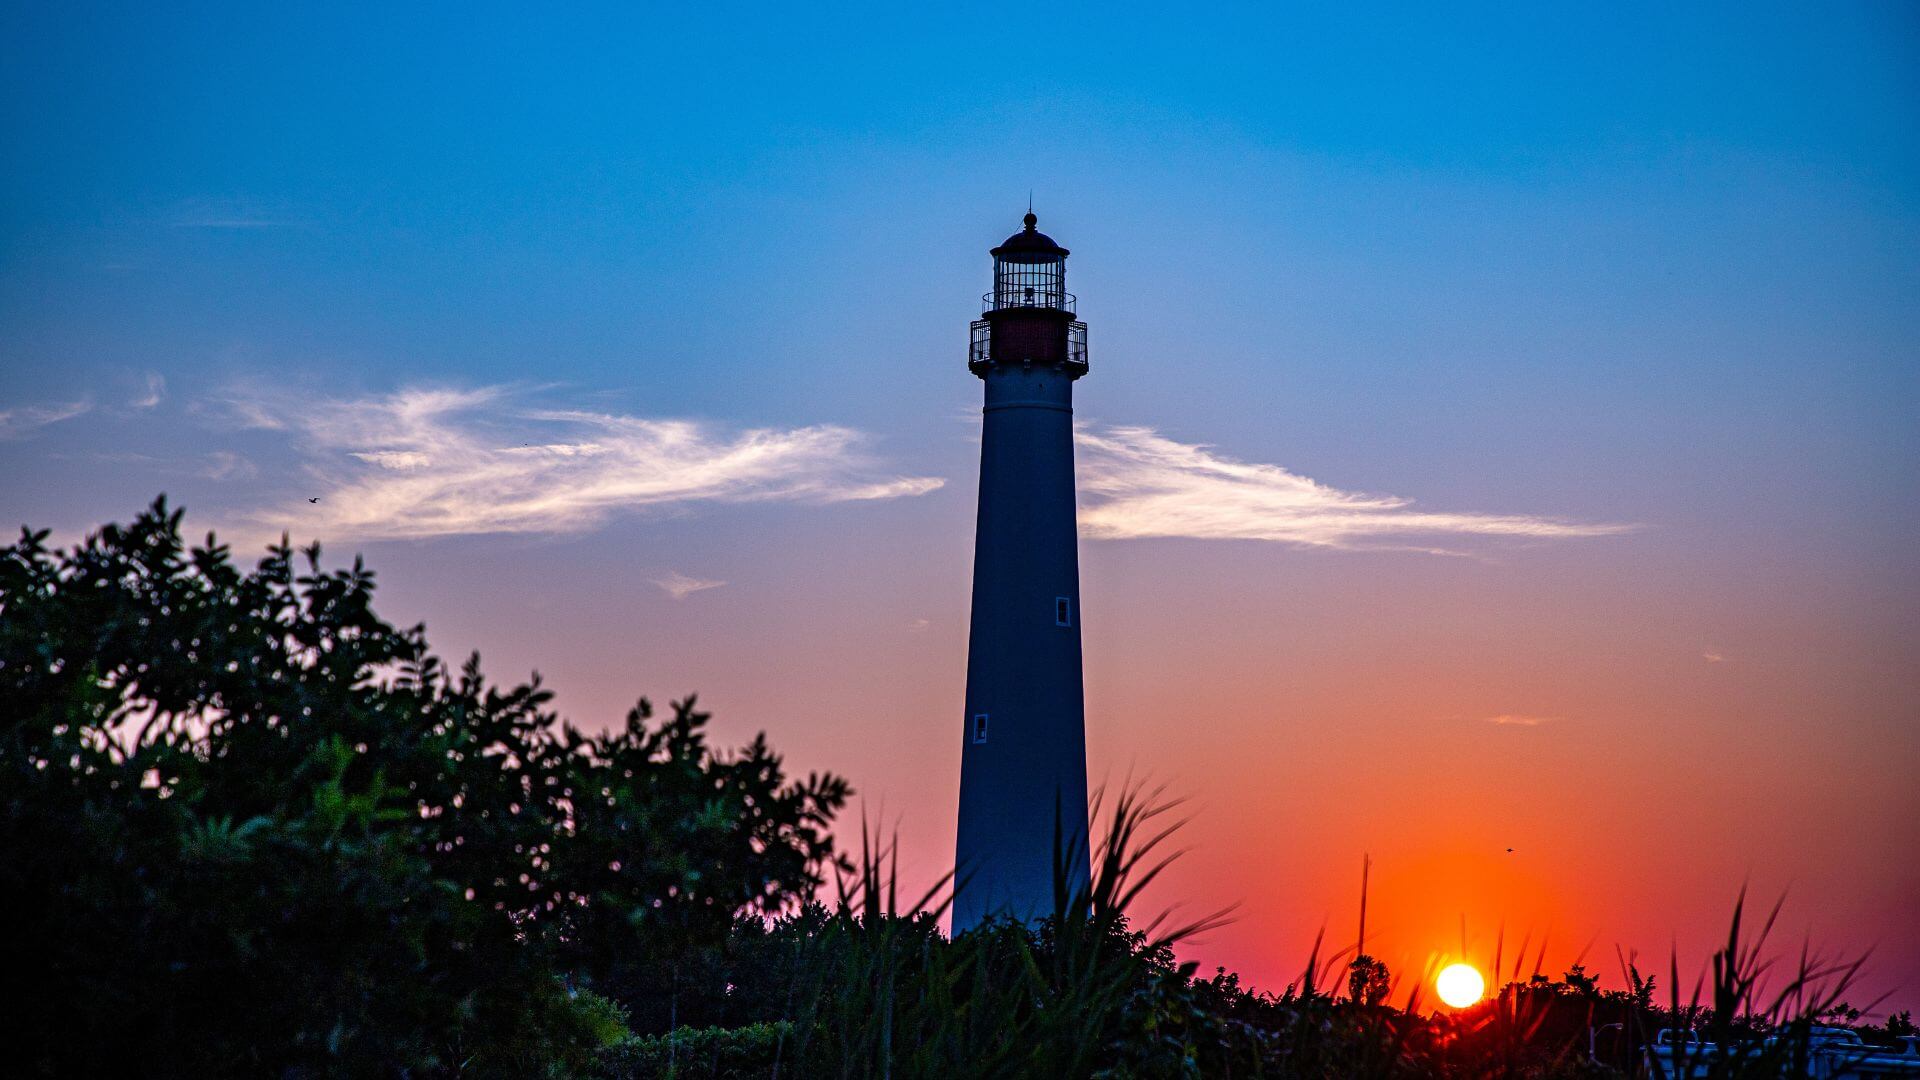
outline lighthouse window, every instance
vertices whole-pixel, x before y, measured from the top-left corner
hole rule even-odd
[[[1069,309],[1068,295],[1064,290],[1064,258],[1048,256],[1039,261],[1025,261],[1019,257],[996,259],[993,308],[1038,307]]]
[[[1072,615],[1071,602],[1068,597],[1055,597],[1055,617],[1056,625],[1062,627],[1072,627]]]
[[[987,742],[988,734],[989,713],[979,713],[972,716],[972,742],[976,744],[983,744]]]

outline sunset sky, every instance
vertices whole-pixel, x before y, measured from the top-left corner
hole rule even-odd
[[[1351,942],[1363,854],[1373,856],[1372,950],[1400,974],[1448,961],[1545,934],[1550,975],[1580,955],[1618,986],[1617,945],[1693,982],[1744,884],[1765,904],[1786,893],[1779,946],[1874,952],[1865,993],[1920,1008],[1920,8],[1896,4],[1407,8],[1374,16],[1047,5],[954,12],[686,5],[524,17],[488,6],[400,12],[10,5],[0,30],[0,524],[51,527],[66,542],[164,493],[250,552],[282,531],[377,568],[383,612],[509,682],[538,670],[579,725],[616,724],[633,698],[700,694],[724,742],[765,730],[796,768],[840,771],[902,839],[905,873],[924,883],[951,864],[982,387],[965,369],[966,325],[1027,202],[1065,247],[1093,364],[1077,391],[1089,765],[1095,783],[1146,777],[1189,799],[1188,854],[1151,898],[1198,912],[1238,902],[1237,920],[1187,951],[1273,990],[1296,978],[1318,931]]]

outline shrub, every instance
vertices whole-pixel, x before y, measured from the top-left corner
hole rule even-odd
[[[783,1021],[736,1028],[680,1028],[670,1034],[628,1037],[602,1049],[596,1056],[590,1074],[598,1080],[651,1080],[656,1077],[672,1077],[678,1080],[759,1080],[772,1075],[783,1045],[791,1040],[792,1024]]]
[[[180,515],[159,502],[126,526],[109,525],[69,551],[52,551],[35,531],[0,549],[0,851],[0,890],[15,911],[3,959],[20,993],[7,1055],[21,1072],[64,1075],[214,1076],[353,1072],[524,1076],[583,1068],[613,1019],[563,988],[557,973],[723,938],[736,911],[777,911],[809,893],[832,850],[826,827],[849,789],[830,775],[792,784],[763,739],[732,755],[708,749],[702,715],[687,701],[657,724],[644,700],[618,731],[590,737],[557,722],[537,681],[504,691],[486,683],[475,658],[453,673],[428,652],[422,629],[398,630],[373,614],[370,570],[321,570],[317,545],[299,557],[284,541],[247,573],[213,540],[190,550],[180,539]]]

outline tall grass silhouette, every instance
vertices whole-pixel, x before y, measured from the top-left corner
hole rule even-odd
[[[1231,907],[1185,919],[1165,910],[1137,922],[1131,912],[1182,853],[1173,842],[1184,821],[1163,788],[1130,787],[1094,795],[1088,816],[1099,825],[1086,886],[1068,887],[1083,841],[1059,828],[1053,911],[1032,924],[997,918],[951,938],[941,933],[957,877],[951,871],[902,902],[897,844],[863,819],[858,854],[840,866],[832,906],[814,903],[763,925],[766,940],[779,959],[781,1017],[743,1030],[741,1038],[773,1049],[752,1068],[721,1069],[716,1028],[680,1032],[689,1056],[662,1071],[608,1071],[609,1076],[936,1077],[1508,1077],[1667,1077],[1770,1078],[1811,1075],[1820,1019],[1855,982],[1864,959],[1826,960],[1804,950],[1794,965],[1777,967],[1766,951],[1780,906],[1752,933],[1744,894],[1736,901],[1727,937],[1690,997],[1680,995],[1678,952],[1669,957],[1665,1003],[1632,954],[1620,953],[1624,990],[1600,991],[1577,958],[1569,981],[1550,980],[1543,968],[1548,942],[1524,936],[1511,948],[1503,928],[1495,937],[1489,974],[1495,993],[1467,1009],[1430,1011],[1432,960],[1416,979],[1403,972],[1378,1002],[1355,996],[1347,976],[1365,941],[1331,952],[1318,934],[1297,979],[1277,993],[1252,992],[1223,970],[1203,979],[1173,949],[1230,920]],[[1611,1052],[1592,1053],[1601,1027],[1619,1031]],[[1697,1030],[1689,1039],[1660,1033]]]

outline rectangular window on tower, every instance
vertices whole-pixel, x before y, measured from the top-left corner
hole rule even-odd
[[[1072,607],[1070,597],[1055,597],[1055,621],[1057,626],[1064,627],[1069,627],[1073,626],[1072,617]]]
[[[989,714],[985,713],[973,715],[971,738],[974,744],[985,744],[988,739],[988,730]]]

